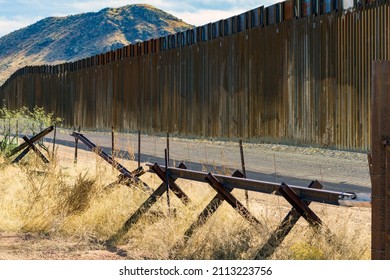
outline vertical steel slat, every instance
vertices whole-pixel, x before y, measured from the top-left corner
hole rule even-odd
[[[356,114],[354,105],[354,101],[355,97],[352,91],[354,87],[354,71],[355,71],[353,58],[354,54],[354,30],[355,25],[353,21],[354,18],[352,13],[348,13],[348,20],[347,24],[348,36],[348,42],[349,54],[348,52],[349,61],[347,86],[348,106],[348,111],[349,121],[347,125],[351,126],[351,131],[349,137],[347,146],[352,146],[355,141],[356,129],[355,125],[356,121]],[[347,130],[347,126],[344,128]]]
[[[340,122],[341,116],[341,112],[342,108],[341,107],[342,89],[342,78],[341,74],[342,70],[342,63],[343,55],[341,47],[342,45],[342,18],[338,17],[337,23],[338,21],[338,45],[337,60],[338,64],[337,77],[337,87],[338,85],[336,96],[337,94],[336,101],[337,99],[336,107],[337,105],[336,126],[336,142],[339,143],[339,144],[342,149],[343,145],[340,135],[340,128],[341,124]]]
[[[363,56],[362,51],[362,45],[361,43],[363,38],[361,33],[362,27],[362,15],[360,11],[359,10],[357,15],[356,22],[357,26],[356,35],[356,54],[357,66],[356,81],[357,93],[356,91],[358,101],[356,102],[358,103],[357,108],[363,108],[362,95],[363,95],[362,88],[362,60],[359,58]],[[360,138],[360,145],[364,145],[365,141],[364,136],[365,136],[364,129],[364,116],[365,112],[366,111],[362,110],[359,113],[359,124],[358,122]]]
[[[367,95],[368,93],[366,89],[367,87],[367,65],[366,61],[367,53],[367,40],[362,40],[361,44],[362,48],[361,55],[362,68],[361,73],[361,85],[362,103],[366,105]],[[361,28],[361,37],[363,38],[367,38],[367,13],[366,11],[362,11],[361,16],[362,27]],[[368,121],[368,117],[366,113],[364,120],[365,120],[365,125],[369,126]],[[366,142],[367,140],[370,137],[366,137]]]

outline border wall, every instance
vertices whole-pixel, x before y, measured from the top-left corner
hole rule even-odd
[[[219,138],[239,138],[255,141],[267,141],[366,151],[370,146],[370,113],[372,60],[390,60],[390,10],[389,1],[369,1],[352,3],[348,9],[339,9],[345,1],[288,1],[265,8],[261,7],[233,17],[183,32],[152,40],[74,62],[53,66],[26,67],[13,74],[0,89],[0,105],[10,108],[41,106],[65,119],[65,126],[81,125],[83,129],[110,130],[112,126],[121,131],[141,130],[145,133],[159,134],[168,132],[174,135]],[[312,4],[309,9],[304,4]]]

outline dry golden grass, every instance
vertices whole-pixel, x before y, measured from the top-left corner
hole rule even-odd
[[[100,258],[89,254],[70,254],[69,252],[86,250],[98,252],[110,250],[104,242],[117,233],[124,223],[151,194],[140,187],[129,187],[119,184],[111,185],[117,178],[118,173],[93,153],[80,150],[78,166],[73,165],[73,149],[60,146],[50,165],[45,165],[38,159],[32,155],[18,165],[13,165],[3,158],[0,158],[0,259],[23,258],[23,252],[34,259]],[[275,195],[256,194],[250,193],[250,210],[263,225],[262,230],[250,224],[228,205],[224,203],[205,225],[196,230],[184,246],[175,249],[173,244],[180,244],[184,233],[216,193],[206,184],[196,183],[179,179],[177,182],[192,200],[191,206],[186,207],[171,193],[171,212],[168,211],[165,194],[115,245],[116,250],[126,253],[124,258],[133,259],[253,259],[261,246],[288,212],[291,207],[283,198]],[[271,259],[370,259],[370,222],[371,208],[346,208],[313,203],[311,207],[324,222],[324,227],[317,230],[311,228],[305,220],[301,219],[273,255]],[[31,246],[31,238],[17,242],[12,245],[4,243],[1,236],[22,236],[33,236],[35,241],[42,239],[40,245]],[[155,189],[161,182],[154,174],[146,173],[141,179]],[[55,254],[42,254],[42,247],[49,246],[48,239],[56,245]],[[136,161],[121,161],[129,170],[136,169]],[[236,190],[232,193],[244,202],[244,192]],[[102,254],[100,259],[111,259],[112,255]],[[65,242],[80,245],[77,249],[69,245]],[[33,254],[34,248],[41,253]]]

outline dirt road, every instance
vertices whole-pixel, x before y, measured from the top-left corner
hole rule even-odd
[[[299,147],[283,145],[252,143],[244,143],[245,166],[248,178],[279,183],[284,182],[291,185],[308,186],[312,180],[318,180],[323,184],[325,189],[339,191],[363,193],[371,193],[371,186],[366,153],[361,153],[306,147]],[[216,170],[220,172],[227,172],[226,170],[241,169],[240,151],[238,142],[223,142],[219,141],[175,138],[171,137],[169,140],[171,165],[175,165],[180,162],[185,162],[188,168],[199,170]],[[141,161],[146,162],[164,164],[164,150],[167,146],[167,138],[147,135],[141,135]],[[117,133],[115,137],[116,149],[120,150],[119,155],[126,158],[133,157],[138,158],[138,135],[133,133],[125,134]],[[111,152],[111,133],[81,132],[93,142],[104,149],[109,153]],[[57,143],[69,146],[74,146],[74,138],[70,136],[71,130],[57,130]],[[80,149],[86,149],[86,145],[80,144]],[[45,141],[52,141],[51,134]]]

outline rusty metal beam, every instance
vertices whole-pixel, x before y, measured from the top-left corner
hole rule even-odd
[[[209,173],[208,173],[205,178],[208,183],[212,186],[225,201],[229,204],[245,219],[252,224],[256,226],[258,230],[262,230],[266,227],[251,213],[250,212],[240,201],[231,194],[231,192],[228,187],[224,186],[213,174]]]
[[[280,244],[282,243],[285,238],[290,232],[296,223],[297,223],[301,216],[299,212],[294,208],[290,210],[276,230],[272,234],[256,255],[254,259],[258,260],[262,260],[267,259],[272,256],[272,255]]]
[[[372,238],[371,245],[372,259],[390,259],[390,165],[390,157],[388,149],[390,139],[390,61],[376,61],[371,64],[373,69],[372,76],[371,129],[372,127],[371,136],[371,169],[372,195]]]
[[[310,189],[306,187],[296,186],[290,185],[289,187],[303,200],[323,203],[335,205],[340,205],[340,200],[352,200],[356,198],[356,193],[340,192],[316,189]],[[229,176],[214,174],[215,178],[227,188],[234,188],[270,194],[274,193],[278,194],[277,192],[280,186],[280,184],[269,182],[254,180],[243,178],[236,178]],[[183,170],[176,168],[169,168],[171,177],[174,178],[179,178],[202,182],[204,182],[208,174],[208,173],[199,171],[189,170]],[[165,167],[161,167],[162,170],[165,170]],[[153,165],[147,164],[149,167]]]
[[[78,139],[79,138],[75,137],[75,147],[74,160],[74,164],[77,164],[78,156]],[[78,131],[79,134],[81,130],[81,126],[79,126]],[[73,130],[76,131],[76,129],[74,126]]]
[[[278,246],[282,243],[285,238],[290,232],[302,215],[293,207],[288,213],[282,221],[278,227],[271,235],[259,251],[255,257],[255,259],[267,259],[274,253]],[[321,189],[322,185],[317,181],[313,181],[307,188],[312,188]],[[308,207],[311,202],[306,202]]]
[[[158,164],[154,164],[152,167],[153,172],[165,183],[163,184],[167,184],[167,177],[168,179],[169,177],[168,182],[169,187],[173,192],[183,203],[183,204],[187,205],[190,203],[190,199],[180,187],[175,183],[176,179],[172,179],[169,173],[169,168],[168,170],[168,174],[167,172],[162,170]],[[187,169],[182,167],[180,168],[179,166],[179,169]],[[184,163],[183,166],[185,167]]]
[[[166,191],[166,186],[164,181],[158,188],[157,188],[139,208],[128,218],[122,227],[116,234],[109,238],[107,242],[108,244],[112,244],[116,242],[122,238],[130,229],[133,225],[137,223],[141,218],[158,200]],[[182,162],[179,166],[179,168],[186,168],[186,167]],[[172,182],[176,181],[176,179],[175,178]]]
[[[98,147],[82,134],[79,133],[74,131],[71,135],[85,144],[92,151],[96,153],[102,158],[116,169],[125,177],[129,179],[134,181],[135,183],[140,184],[146,189],[153,191],[150,187],[139,178],[135,176],[121,164],[113,159],[112,157],[105,153],[102,149]]]
[[[224,201],[223,197],[222,197],[218,192],[210,202],[198,216],[196,220],[190,226],[186,231],[184,235],[183,239],[178,241],[173,248],[177,249],[184,245],[193,234],[197,228],[198,228],[205,224],[210,217],[214,214]],[[234,177],[243,178],[244,174],[241,172],[237,170],[231,175]],[[227,188],[225,191],[230,192],[234,189]]]
[[[30,150],[30,146],[29,146],[23,150],[22,153],[21,153],[11,162],[13,163],[17,163],[27,155]]]
[[[17,163],[21,160],[27,155],[30,150],[32,150],[41,158],[44,163],[48,164],[49,162],[49,161],[40,151],[34,144],[29,137],[25,135],[24,137],[23,135],[23,140],[27,143],[28,147],[13,160],[12,163]]]
[[[42,138],[51,132],[54,128],[54,126],[50,126],[37,134],[30,139],[28,140],[30,141],[33,143],[34,143]],[[21,151],[26,148],[30,146],[29,145],[27,142],[25,142],[23,143],[11,151],[5,156],[10,157]]]
[[[115,243],[123,237],[130,229],[133,225],[137,223],[142,216],[149,210],[166,191],[166,189],[165,184],[161,184],[148,198],[130,217],[118,231],[116,234],[109,238],[108,242],[106,243],[111,244]]]
[[[127,186],[132,187],[134,183],[134,181],[133,180],[128,178],[121,174],[117,177],[119,178],[114,182],[108,185],[111,186],[118,184],[123,184]],[[141,165],[140,167],[136,169],[131,172],[133,177],[139,177],[145,174],[145,171]]]
[[[302,199],[298,196],[296,194],[287,184],[283,183],[282,184],[278,190],[282,195],[296,210],[300,215],[304,218],[313,226],[321,225],[322,223],[321,219],[308,207],[308,204],[301,200]]]
[[[72,136],[84,143],[90,150],[96,153],[100,156],[111,165],[115,167],[118,171],[126,177],[129,178],[133,178],[133,177],[130,171],[128,170],[122,165],[116,161],[110,156],[103,151],[100,147],[98,147],[82,134],[74,131],[71,135]]]
[[[30,149],[31,149],[41,158],[43,162],[47,164],[50,163],[49,161],[40,151],[34,144],[29,137],[25,135],[24,137],[23,135],[23,140],[29,145]]]

